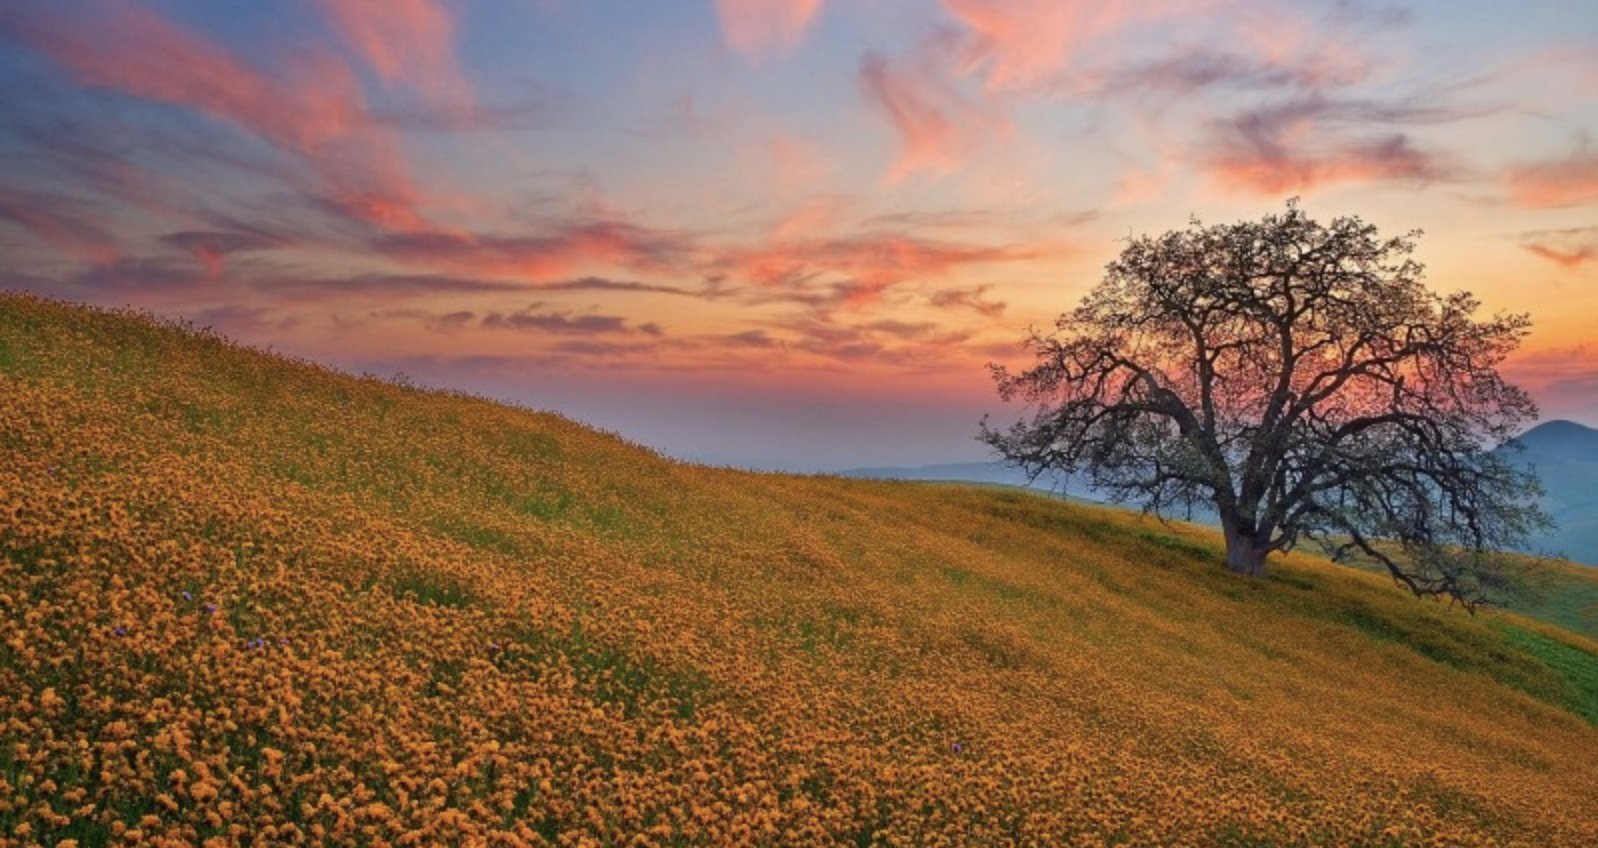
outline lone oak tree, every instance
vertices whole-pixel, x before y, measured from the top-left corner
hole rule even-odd
[[[1474,610],[1496,584],[1495,550],[1514,546],[1548,520],[1533,503],[1539,484],[1495,450],[1537,414],[1533,402],[1495,370],[1529,330],[1525,314],[1474,318],[1479,303],[1467,291],[1440,297],[1422,285],[1423,266],[1411,257],[1417,232],[1386,240],[1356,216],[1319,224],[1289,202],[1286,211],[1257,221],[1207,227],[1195,220],[1187,229],[1132,239],[1097,287],[1047,335],[1033,330],[1028,343],[1036,363],[1019,374],[990,364],[1002,399],[1027,401],[1031,416],[1000,432],[983,421],[981,439],[1034,477],[1046,471],[1086,472],[1093,486],[1120,501],[1140,501],[1148,512],[1198,502],[1213,506],[1225,535],[1226,565],[1237,573],[1264,575],[1266,555],[1314,538],[1337,557],[1361,552],[1418,595],[1445,596]]]

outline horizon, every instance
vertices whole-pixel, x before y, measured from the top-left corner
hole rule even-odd
[[[1418,252],[1433,291],[1473,290],[1487,312],[1530,312],[1533,333],[1502,371],[1538,401],[1542,421],[1598,422],[1598,351],[1587,343],[1598,309],[1598,55],[1598,6],[1312,2],[1293,5],[1221,0],[1132,8],[1040,0],[839,3],[731,0],[662,4],[412,0],[388,5],[322,0],[222,8],[195,0],[22,1],[0,11],[0,288],[187,319],[251,346],[558,412],[684,460],[771,470],[821,471],[989,460],[974,436],[984,413],[1004,422],[1019,411],[998,402],[984,364],[1025,362],[1020,339],[1077,304],[1129,236],[1258,217],[1296,196],[1312,218],[1358,215],[1390,237],[1421,228]]]

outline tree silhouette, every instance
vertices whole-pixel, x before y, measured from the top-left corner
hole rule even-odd
[[[1422,285],[1423,266],[1411,257],[1417,232],[1386,240],[1358,217],[1340,217],[1325,226],[1307,217],[1292,201],[1284,213],[1230,225],[1202,226],[1132,239],[1089,295],[1047,335],[1034,330],[1028,342],[1037,361],[1019,374],[990,364],[1002,399],[1026,401],[1031,415],[1002,432],[983,422],[981,439],[1034,477],[1048,470],[1087,474],[1092,485],[1120,501],[1133,501],[1156,513],[1197,502],[1212,506],[1224,531],[1227,567],[1242,574],[1263,575],[1267,556],[1313,538],[1338,557],[1362,553],[1418,595],[1446,596],[1474,610],[1496,584],[1495,550],[1516,546],[1548,519],[1532,502],[1540,490],[1534,476],[1513,466],[1496,450],[1537,413],[1527,394],[1503,380],[1496,368],[1529,330],[1527,315],[1474,316],[1480,303],[1466,291],[1440,297]]]

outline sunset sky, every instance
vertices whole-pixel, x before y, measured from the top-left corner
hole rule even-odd
[[[1313,218],[1357,214],[1391,234],[1424,229],[1418,253],[1434,289],[1472,289],[1491,311],[1531,312],[1534,334],[1508,369],[1552,417],[1598,424],[1598,2],[1358,2],[982,0],[337,0],[6,0],[0,7],[0,287],[185,317],[242,341],[342,367],[463,389],[566,413],[676,456],[758,467],[817,469],[981,459],[973,434],[984,411],[1004,417],[983,365],[1022,362],[1021,337],[1077,302],[1131,235],[1262,216],[1296,195]]]

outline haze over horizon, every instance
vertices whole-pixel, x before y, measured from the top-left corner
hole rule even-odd
[[[1418,253],[1435,291],[1472,290],[1490,311],[1531,312],[1534,332],[1504,372],[1538,399],[1544,418],[1598,423],[1598,217],[1598,4],[1197,1],[1108,5],[1084,0],[724,0],[643,4],[606,0],[302,0],[241,5],[179,0],[19,0],[0,10],[0,288],[181,316],[241,340],[360,372],[396,374],[561,412],[679,457],[755,467],[817,470],[978,460],[977,419],[1014,415],[997,402],[984,363],[1022,363],[1021,337],[1077,303],[1129,236],[1261,216],[1295,195],[1313,218],[1355,213],[1391,236],[1421,228]]]

